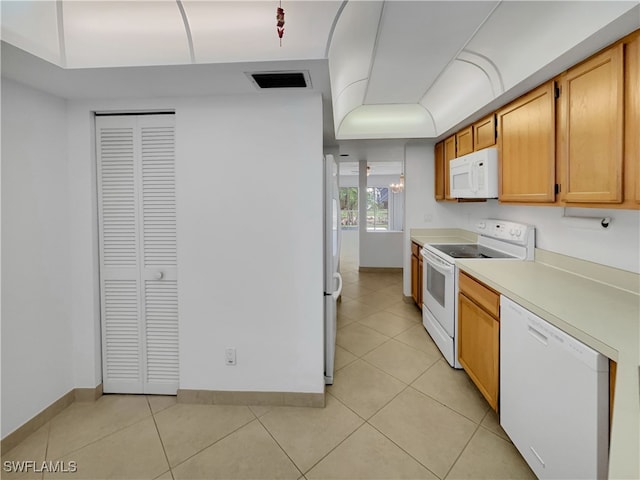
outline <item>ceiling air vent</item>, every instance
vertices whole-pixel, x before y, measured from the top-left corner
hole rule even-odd
[[[278,71],[276,72],[259,72],[247,73],[256,87],[259,89],[272,89],[311,88],[311,84],[308,71]]]

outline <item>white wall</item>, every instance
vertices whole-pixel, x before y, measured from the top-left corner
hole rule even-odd
[[[601,228],[598,221],[591,225],[583,226],[579,223],[563,217],[563,207],[542,207],[499,205],[494,202],[488,210],[490,216],[498,218],[532,224],[536,226],[536,247],[543,249],[633,272],[640,273],[640,211],[628,210],[576,208],[567,209],[567,214],[574,216],[610,216],[612,220],[611,225],[606,229]]]
[[[2,385],[2,438],[74,388],[72,357],[73,345],[71,314],[73,298],[71,286],[70,266],[73,255],[70,245],[70,217],[68,191],[66,101],[8,80],[2,79],[2,86]]]
[[[323,342],[322,117],[320,95],[308,96],[255,96],[202,99],[183,102],[177,110],[178,161],[177,175],[180,314],[180,388],[192,389],[319,392],[324,390],[323,361]],[[224,350],[227,346],[237,348],[237,367],[224,366]]]
[[[319,95],[266,95],[247,96],[73,101],[69,108],[69,152],[74,175],[74,199],[81,204],[73,232],[82,241],[81,257],[86,263],[73,269],[76,282],[84,287],[78,309],[76,358],[92,360],[77,366],[76,379],[91,380],[100,364],[100,349],[95,337],[99,318],[99,301],[94,291],[97,275],[95,200],[95,160],[90,111],[176,110],[176,160],[180,339],[180,389],[322,392],[324,388],[323,366],[322,139],[321,99]],[[237,366],[227,367],[224,363],[224,348],[237,348]]]
[[[633,272],[640,273],[640,211],[607,209],[567,209],[571,215],[591,216],[596,215],[610,216],[614,219],[608,230],[578,228],[562,216],[564,210],[560,207],[548,207],[501,205],[495,200],[479,203],[435,202],[434,197],[434,165],[433,142],[409,143],[405,148],[405,207],[404,272],[404,295],[410,295],[410,256],[409,249],[410,228],[462,228],[473,231],[475,222],[482,218],[496,218],[533,224],[536,228],[536,246],[539,248]]]
[[[69,180],[70,247],[73,254],[71,260],[71,282],[73,294],[73,301],[71,307],[71,317],[73,328],[74,377],[75,387],[82,388],[93,388],[102,383],[100,303],[99,278],[99,252],[98,235],[96,166],[93,116],[87,105],[79,102],[69,102],[67,120]]]

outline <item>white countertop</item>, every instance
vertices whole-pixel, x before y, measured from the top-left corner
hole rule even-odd
[[[411,229],[410,234],[410,240],[418,244],[422,247],[426,243],[453,243],[476,243],[477,239],[477,234],[461,229]]]
[[[617,372],[611,435],[609,478],[640,478],[640,291],[635,291],[635,282],[631,281],[632,289],[619,288],[585,276],[536,261],[466,259],[455,261],[458,267],[596,350],[617,362]],[[633,275],[627,272],[619,272],[626,281]],[[610,269],[609,275],[616,277],[615,269]]]

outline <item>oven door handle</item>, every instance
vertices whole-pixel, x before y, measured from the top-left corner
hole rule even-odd
[[[423,249],[421,253],[422,253],[423,258],[427,261],[432,264],[432,267],[444,274],[453,272],[455,266],[444,261],[435,255],[430,252]]]

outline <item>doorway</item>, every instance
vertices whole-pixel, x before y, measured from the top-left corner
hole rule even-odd
[[[178,385],[178,330],[176,213],[175,190],[175,119],[173,114],[104,115],[95,116],[98,196],[103,384],[104,393],[176,394]]]

